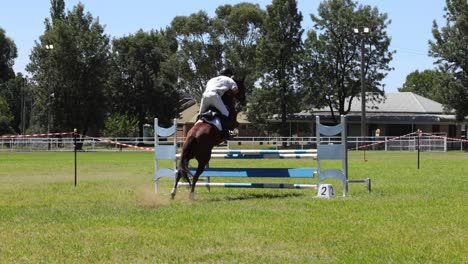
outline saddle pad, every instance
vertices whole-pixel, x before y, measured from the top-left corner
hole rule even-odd
[[[202,122],[207,123],[213,125],[220,131],[222,130],[222,126],[221,123],[220,118],[216,117],[213,119],[209,120],[205,118],[202,118],[195,123]]]

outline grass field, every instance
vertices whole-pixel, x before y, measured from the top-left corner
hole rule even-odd
[[[154,195],[152,182],[153,164],[153,153],[78,153],[78,187],[73,186],[73,153],[0,153],[0,263],[249,263],[468,263],[468,153],[457,152],[437,153],[421,153],[421,168],[417,170],[416,153],[402,152],[367,152],[368,162],[363,162],[361,152],[350,152],[349,178],[373,178],[373,191],[370,195],[363,184],[350,185],[349,196],[327,200],[314,198],[315,190],[214,189],[209,193],[199,187],[195,202],[188,201],[188,191],[180,189],[175,201],[169,201],[170,180],[163,181],[162,194]],[[223,160],[212,162],[212,167],[303,167],[317,166],[313,160]],[[337,182],[332,182],[337,190],[342,188]]]

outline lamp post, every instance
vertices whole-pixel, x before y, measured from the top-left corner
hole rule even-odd
[[[365,65],[364,60],[364,41],[365,37],[369,32],[370,31],[368,27],[365,27],[361,30],[357,29],[359,28],[354,28],[354,33],[358,34],[360,39],[361,65],[361,98],[361,135],[363,142],[365,138],[367,133],[366,126],[366,108],[365,87],[365,78],[364,69]]]
[[[52,149],[51,148],[51,144],[49,138],[50,129],[52,121],[51,122],[52,117],[50,109],[51,101],[54,97],[55,96],[54,93],[50,93],[52,94],[48,94],[47,112],[47,132],[48,150]]]
[[[54,93],[50,93],[48,90],[47,95],[47,134],[48,150],[52,149],[51,148],[49,137],[51,121],[50,122],[51,115],[50,110],[51,98],[55,97],[54,96]],[[51,44],[47,44],[49,45],[45,45],[45,49],[49,51],[53,50],[54,48],[55,47]],[[51,78],[48,75],[48,77],[49,82]]]
[[[20,86],[21,98],[21,134],[25,134],[25,117],[26,115],[25,110],[26,100],[25,98],[26,80],[24,77],[22,80],[21,88]]]

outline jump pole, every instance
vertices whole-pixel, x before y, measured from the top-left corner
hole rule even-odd
[[[285,189],[317,189],[319,185],[315,184],[286,184],[264,183],[218,183],[214,182],[208,183],[196,183],[196,186],[203,187],[213,187],[236,188],[264,188]],[[179,185],[182,186],[191,186],[186,182],[180,182]]]

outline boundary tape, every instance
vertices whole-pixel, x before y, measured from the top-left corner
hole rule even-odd
[[[154,151],[154,148],[145,147],[141,147],[129,144],[122,143],[115,141],[110,140],[101,138],[97,138],[93,137],[85,136],[85,138],[89,138],[103,142],[104,142],[117,145],[131,148],[138,149],[146,151]]]
[[[441,138],[448,140],[455,141],[464,142],[468,142],[468,140],[466,139],[453,138],[445,136],[440,136],[434,135],[430,133],[423,133],[421,134],[427,135],[432,137]]]
[[[75,132],[60,132],[58,133],[40,133],[20,135],[0,135],[0,138],[20,138],[39,137],[50,136],[69,135],[73,135]],[[79,136],[86,138],[108,143],[120,146],[138,149],[146,151],[154,151],[154,148],[146,147],[142,147],[134,145],[122,143],[114,141],[108,139],[85,136],[81,135]],[[381,141],[370,144],[357,147],[349,148],[349,150],[357,150],[384,143],[389,142],[414,135],[416,135],[419,133],[416,131],[404,135],[392,138],[388,140]],[[425,135],[433,137],[438,138],[454,141],[464,142],[468,142],[468,139],[453,138],[445,136],[440,136],[429,133],[421,132],[421,135]]]
[[[418,134],[418,132],[411,132],[411,133],[404,135],[396,137],[394,137],[388,140],[381,141],[374,143],[357,147],[351,148],[348,150],[357,150],[380,144],[393,141],[406,137],[416,134]]]
[[[34,134],[16,135],[1,135],[0,138],[18,138],[35,137],[54,136],[63,135],[71,135],[75,133],[73,132],[61,132],[59,133],[44,133]]]

